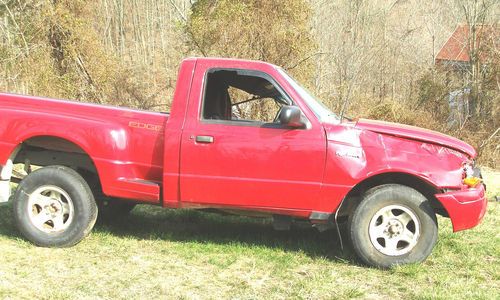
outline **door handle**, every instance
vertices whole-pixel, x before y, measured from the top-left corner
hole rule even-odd
[[[196,142],[199,143],[212,143],[214,142],[214,138],[211,136],[196,136]]]

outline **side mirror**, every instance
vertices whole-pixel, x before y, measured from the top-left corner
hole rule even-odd
[[[302,113],[300,109],[296,106],[283,106],[281,110],[279,118],[280,122],[280,124],[288,127],[295,128],[305,128],[306,126],[302,118]]]

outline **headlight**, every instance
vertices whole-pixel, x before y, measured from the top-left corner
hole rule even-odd
[[[463,179],[465,179],[473,176],[474,174],[474,169],[473,171],[474,166],[474,162],[472,161],[467,161],[463,163]]]
[[[474,187],[481,183],[482,179],[478,177],[475,177],[474,166],[474,161],[467,161],[463,163],[463,173],[462,177],[463,179],[463,183],[469,187]]]

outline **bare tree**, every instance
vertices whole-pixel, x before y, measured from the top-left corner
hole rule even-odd
[[[455,0],[460,10],[460,18],[465,20],[467,28],[466,40],[465,41],[469,59],[465,75],[465,80],[464,84],[470,88],[470,98],[471,114],[476,115],[480,115],[486,108],[482,95],[484,72],[487,70],[482,59],[485,52],[487,40],[490,33],[494,31],[490,28],[497,26],[490,22],[490,17],[493,16],[495,11],[498,12],[498,2],[494,0]]]

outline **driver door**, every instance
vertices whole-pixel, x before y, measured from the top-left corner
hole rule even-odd
[[[296,210],[309,210],[318,203],[325,162],[326,150],[324,131],[320,126],[298,129],[285,128],[274,119],[283,103],[293,104],[293,102],[273,78],[264,72],[233,69],[220,69],[198,68],[196,72],[205,72],[205,74],[195,74],[194,78],[205,78],[204,88],[198,93],[194,93],[190,99],[202,99],[202,106],[190,106],[190,118],[183,131],[182,142],[180,174],[181,201],[186,204],[210,206],[234,206],[244,208],[276,208]],[[216,75],[221,75],[223,71],[228,71],[218,83],[210,79]],[[214,85],[218,91],[213,91]]]

